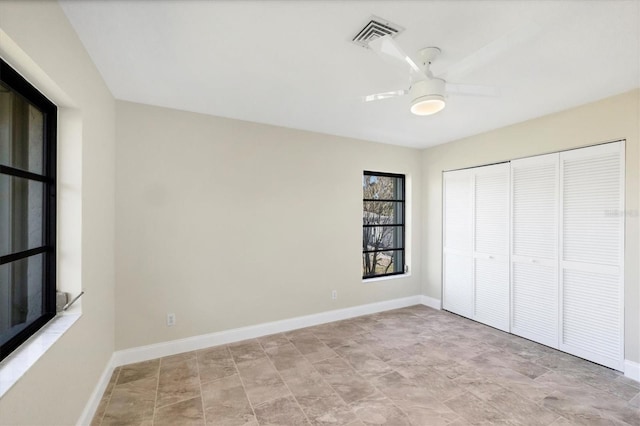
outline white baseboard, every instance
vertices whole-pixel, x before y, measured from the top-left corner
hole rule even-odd
[[[109,382],[115,368],[114,361],[114,355],[112,355],[108,363],[90,397],[77,423],[78,426],[90,425]]]
[[[421,304],[434,309],[440,310],[442,309],[441,305],[441,301],[440,299],[436,299],[431,297],[422,295],[421,298]]]
[[[123,365],[205,348],[231,343],[263,336],[331,322],[383,311],[421,304],[421,296],[414,296],[362,305],[277,321],[265,323],[181,339],[118,351],[114,353],[115,366]]]
[[[640,382],[640,363],[634,362],[629,360],[625,360],[624,373],[625,376],[633,380]]]

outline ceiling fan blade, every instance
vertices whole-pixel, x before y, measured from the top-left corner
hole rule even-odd
[[[502,36],[477,50],[460,61],[444,69],[439,69],[436,63],[432,68],[435,75],[457,79],[476,68],[483,66],[493,61],[501,55],[513,49],[520,44],[525,42],[533,38],[542,31],[542,27],[536,23],[530,22],[519,27],[518,29],[508,32]]]
[[[378,54],[383,57],[390,57],[410,67],[413,72],[422,73],[421,69],[402,49],[390,35],[385,35],[385,36],[377,38],[369,42],[369,47]]]
[[[475,85],[463,84],[447,83],[445,84],[446,92],[449,94],[469,96],[488,97],[496,97],[500,96],[500,92],[498,88],[493,86]]]
[[[363,102],[368,102],[397,97],[402,96],[408,93],[408,90],[396,90],[394,91],[384,92],[365,96],[362,98]]]

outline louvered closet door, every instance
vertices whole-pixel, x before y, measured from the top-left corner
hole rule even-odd
[[[472,172],[468,170],[462,170],[443,173],[443,308],[452,312],[471,318],[473,317],[473,272],[472,233],[473,229],[472,212],[473,189],[472,184]]]
[[[619,142],[561,153],[561,187],[562,209],[560,296],[561,300],[560,349],[615,369],[623,370],[623,305],[624,183],[624,144]]]
[[[558,348],[558,246],[559,154],[546,155],[511,161],[512,228],[511,233],[511,332],[515,334],[552,347]]]
[[[509,184],[510,168],[509,163],[473,168],[474,174],[474,280],[475,286],[474,309],[474,319],[478,321],[505,331],[509,331],[509,223],[510,219],[509,204]]]

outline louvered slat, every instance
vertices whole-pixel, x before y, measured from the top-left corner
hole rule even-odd
[[[618,265],[620,261],[620,217],[614,213],[620,208],[620,166],[619,153],[614,152],[596,157],[563,160],[563,246],[563,260],[610,265]]]
[[[490,254],[507,255],[509,248],[509,164],[499,164],[494,166],[483,167],[476,170],[475,181],[475,251],[481,253]]]
[[[557,257],[557,192],[558,178],[557,153],[550,156],[535,157],[540,161],[529,159],[512,161],[512,173],[513,221],[512,225],[513,231],[512,238],[513,254],[532,257],[553,259]]]
[[[622,326],[619,309],[621,294],[618,276],[569,270],[565,270],[563,274],[563,333],[562,344],[582,349],[604,357],[615,359],[620,358],[621,335],[620,331]]]
[[[508,262],[483,259],[475,259],[475,312],[474,319],[478,321],[505,331],[509,331],[509,273]]]
[[[511,329],[513,333],[538,342],[554,347],[558,347],[558,300],[557,269],[549,266],[519,263],[513,263],[512,270],[512,316]]]
[[[472,189],[471,184],[471,175],[467,170],[460,171],[448,172],[444,174],[444,244],[445,248],[452,249],[470,251],[472,242],[471,237],[472,215],[471,204]]]

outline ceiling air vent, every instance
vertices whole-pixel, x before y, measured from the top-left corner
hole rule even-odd
[[[384,19],[372,15],[369,21],[357,34],[352,41],[358,45],[367,48],[370,41],[376,38],[388,35],[394,37],[405,29]]]

